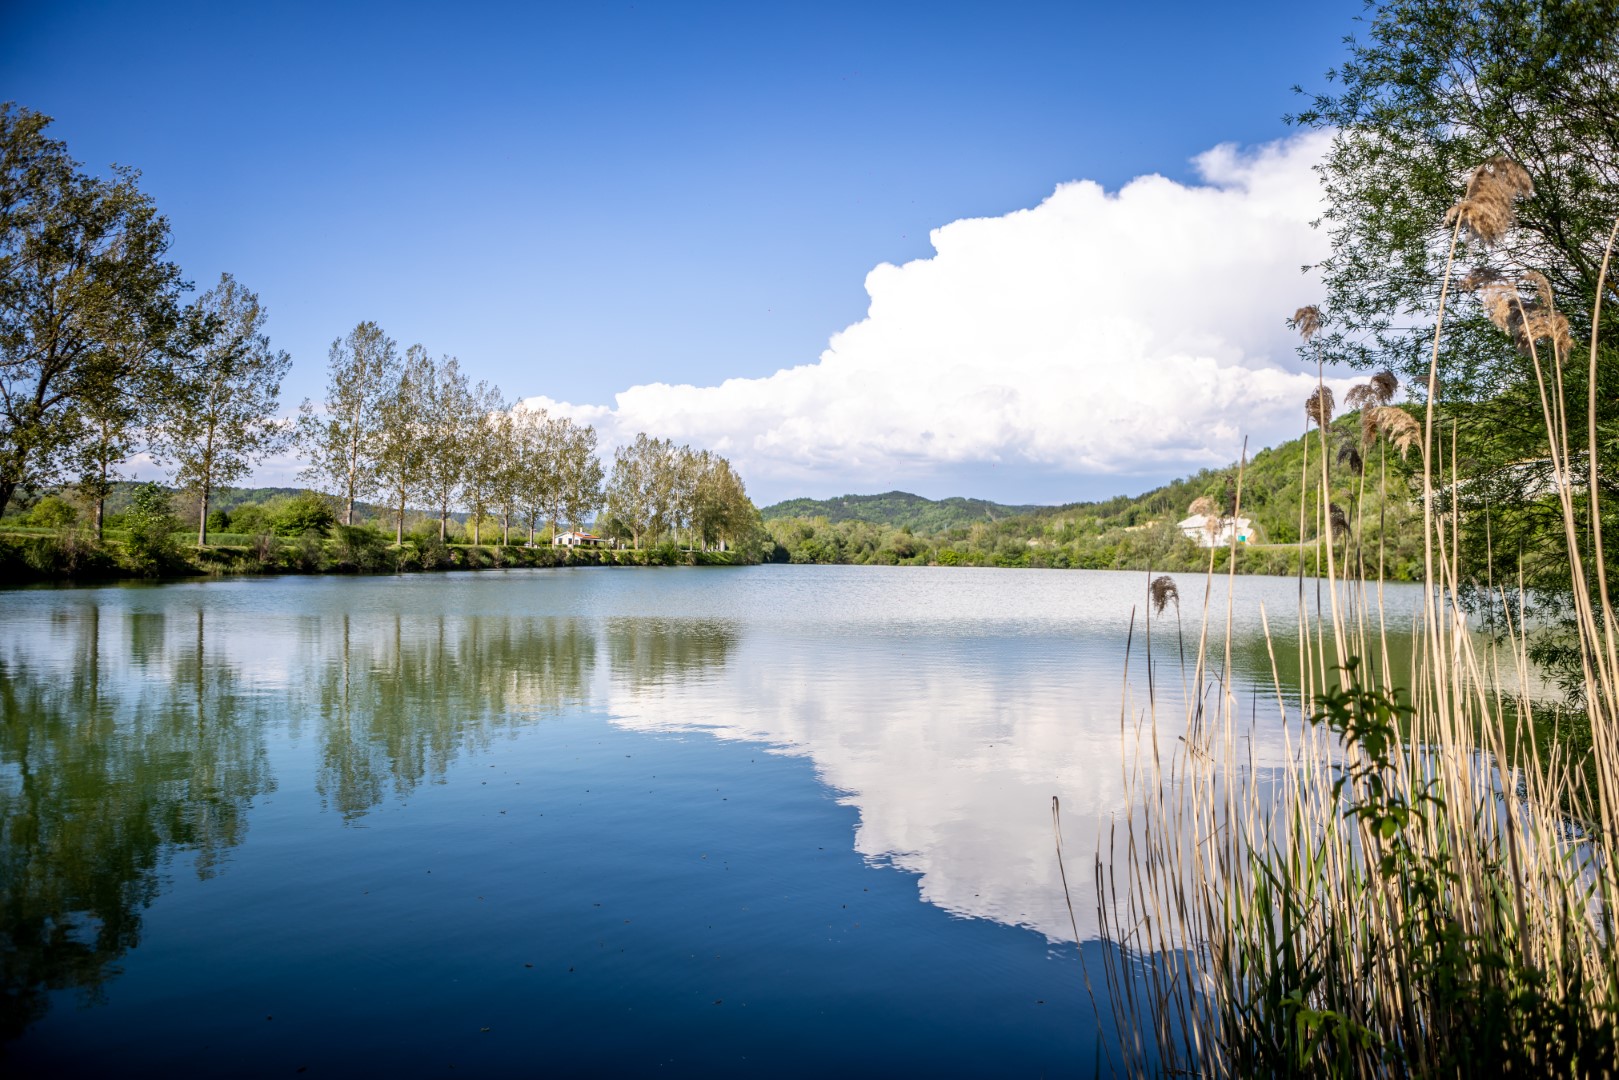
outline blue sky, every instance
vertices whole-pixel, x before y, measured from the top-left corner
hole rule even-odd
[[[622,392],[656,382],[705,388],[823,362],[830,338],[868,316],[868,273],[934,257],[930,231],[968,218],[1000,219],[1039,207],[1061,183],[1089,179],[1110,194],[1154,173],[1194,194],[1221,183],[1193,160],[1221,143],[1250,151],[1291,134],[1280,117],[1299,106],[1291,86],[1322,87],[1362,6],[1355,0],[1303,5],[862,4],[184,5],[6,2],[0,9],[0,95],[56,117],[54,131],[89,168],[131,163],[174,227],[174,255],[200,288],[228,269],[266,301],[273,341],[296,361],[283,393],[290,402],[322,392],[326,346],[360,319],[376,319],[396,339],[452,355],[517,398],[540,396],[614,429],[642,419],[614,406]],[[904,427],[868,446],[842,430],[796,464],[785,431],[813,443],[835,417],[759,391],[746,423],[698,394],[666,433],[731,452],[758,500],[896,488],[1046,503],[1134,490],[1231,453],[1177,439],[1135,463],[1115,448],[1023,454],[1014,431],[930,455]],[[1217,364],[1285,365],[1276,336],[1227,329],[1209,354]],[[1140,237],[1157,248],[1156,260],[1186,259],[1174,237]],[[1313,298],[1302,279],[1297,295],[1268,300],[1282,316]],[[913,367],[888,380],[891,394],[931,380]],[[854,364],[886,365],[886,346],[871,345]],[[987,330],[978,355],[987,371],[999,360]],[[759,420],[760,410],[794,412],[789,426]],[[868,435],[884,413],[876,407],[854,420]],[[1251,201],[1265,199],[1266,182],[1241,180]]]

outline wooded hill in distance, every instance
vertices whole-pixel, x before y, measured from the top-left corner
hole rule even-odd
[[[966,527],[980,521],[996,521],[1016,516],[1033,514],[1053,508],[1039,505],[1004,505],[984,500],[958,497],[934,500],[898,490],[876,495],[850,495],[822,500],[803,498],[791,499],[763,508],[760,513],[766,521],[776,518],[825,518],[834,524],[849,521],[860,521],[929,533],[957,527]]]
[[[1228,506],[1235,493],[1236,463],[1225,468],[1204,470],[1139,495],[1058,506],[1007,506],[983,500],[956,498],[935,501],[902,492],[828,500],[794,499],[761,510],[775,547],[775,560],[806,563],[921,564],[1192,571],[1208,567],[1209,553],[1177,528],[1197,498]],[[1336,541],[1375,573],[1381,535],[1386,576],[1409,581],[1421,568],[1421,531],[1414,521],[1408,463],[1381,449],[1363,450],[1359,412],[1346,414],[1330,425],[1328,451],[1331,503],[1342,509],[1348,528],[1338,528]],[[1311,510],[1300,525],[1301,474],[1306,464],[1306,441],[1298,438],[1255,454],[1244,468],[1241,515],[1253,521],[1253,540],[1239,561],[1239,569],[1259,573],[1295,573],[1302,554],[1307,572],[1313,572],[1329,527]],[[1308,464],[1303,505],[1313,508],[1321,481],[1321,437],[1313,430],[1308,437]],[[1226,565],[1224,549],[1215,551],[1216,566]]]

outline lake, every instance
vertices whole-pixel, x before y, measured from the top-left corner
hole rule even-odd
[[[1120,722],[1125,650],[1144,575],[1085,571],[769,566],[746,568],[520,570],[402,577],[241,579],[145,586],[0,591],[0,881],[4,984],[0,1061],[9,1075],[658,1073],[662,1075],[1089,1074],[1098,1063],[1097,1023],[1080,965],[1096,948],[1091,859],[1100,830],[1122,812]],[[1258,610],[1291,624],[1299,590],[1293,579],[1238,578],[1232,662],[1244,694],[1271,681]],[[1076,944],[1052,843],[1051,796],[1060,796],[1080,943]],[[1195,642],[1203,580],[1179,574],[1188,646]],[[1179,692],[1171,608],[1152,632]],[[1414,608],[1415,590],[1390,590],[1392,607]],[[1290,637],[1278,635],[1278,663],[1288,680]],[[1275,716],[1274,689],[1251,698]]]

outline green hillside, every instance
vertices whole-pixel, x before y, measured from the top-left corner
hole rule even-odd
[[[802,499],[779,503],[763,511],[778,561],[1190,570],[1207,566],[1209,554],[1177,529],[1193,501],[1203,496],[1225,505],[1236,495],[1236,463],[1225,468],[1205,470],[1139,495],[1053,507],[1008,506],[972,499],[929,500],[899,492],[821,501]],[[1319,434],[1309,435],[1309,470],[1301,497],[1301,468],[1305,463],[1305,442],[1299,438],[1256,453],[1243,470],[1242,515],[1253,520],[1253,540],[1238,565],[1252,572],[1296,573],[1301,555],[1311,570],[1322,557],[1324,526],[1316,520],[1316,494],[1321,483]],[[1387,461],[1387,506],[1379,492],[1380,449],[1372,449],[1358,474],[1347,450],[1360,448],[1359,413],[1350,413],[1329,428],[1329,472],[1332,500],[1348,518],[1350,546],[1375,573],[1381,535],[1386,572],[1391,579],[1410,579],[1420,563],[1421,530],[1414,527],[1409,467],[1392,454]],[[1301,532],[1300,504],[1309,507]],[[1225,551],[1216,552],[1216,565],[1224,565]]]
[[[1044,506],[1025,505],[1021,506],[1004,505],[984,500],[958,497],[934,500],[902,491],[893,491],[876,495],[850,495],[824,500],[803,498],[788,500],[763,508],[760,515],[767,521],[778,518],[824,518],[833,523],[859,521],[930,533],[986,521],[992,522],[1051,509]]]

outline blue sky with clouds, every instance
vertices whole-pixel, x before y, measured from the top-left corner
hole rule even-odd
[[[265,299],[273,341],[295,356],[286,398],[320,395],[328,343],[362,318],[461,361],[517,398],[535,398],[597,421],[610,441],[639,426],[729,452],[759,500],[892,488],[1046,503],[1132,490],[1234,454],[1236,433],[1281,434],[1295,426],[1282,317],[1316,298],[1298,263],[1319,249],[1301,194],[1317,144],[1286,143],[1293,84],[1320,88],[1362,6],[1357,0],[1296,4],[585,4],[461,5],[28,3],[0,4],[0,95],[56,117],[55,132],[88,167],[132,163],[174,226],[174,255],[201,288],[228,269]],[[1282,293],[1175,329],[1141,296],[1238,273]],[[1127,367],[1208,399],[1156,423],[1137,407],[1148,389],[1109,382]],[[1227,386],[1245,387],[1257,405],[1251,422],[1221,402]],[[1264,266],[1205,259],[1208,248],[1246,247]]]

